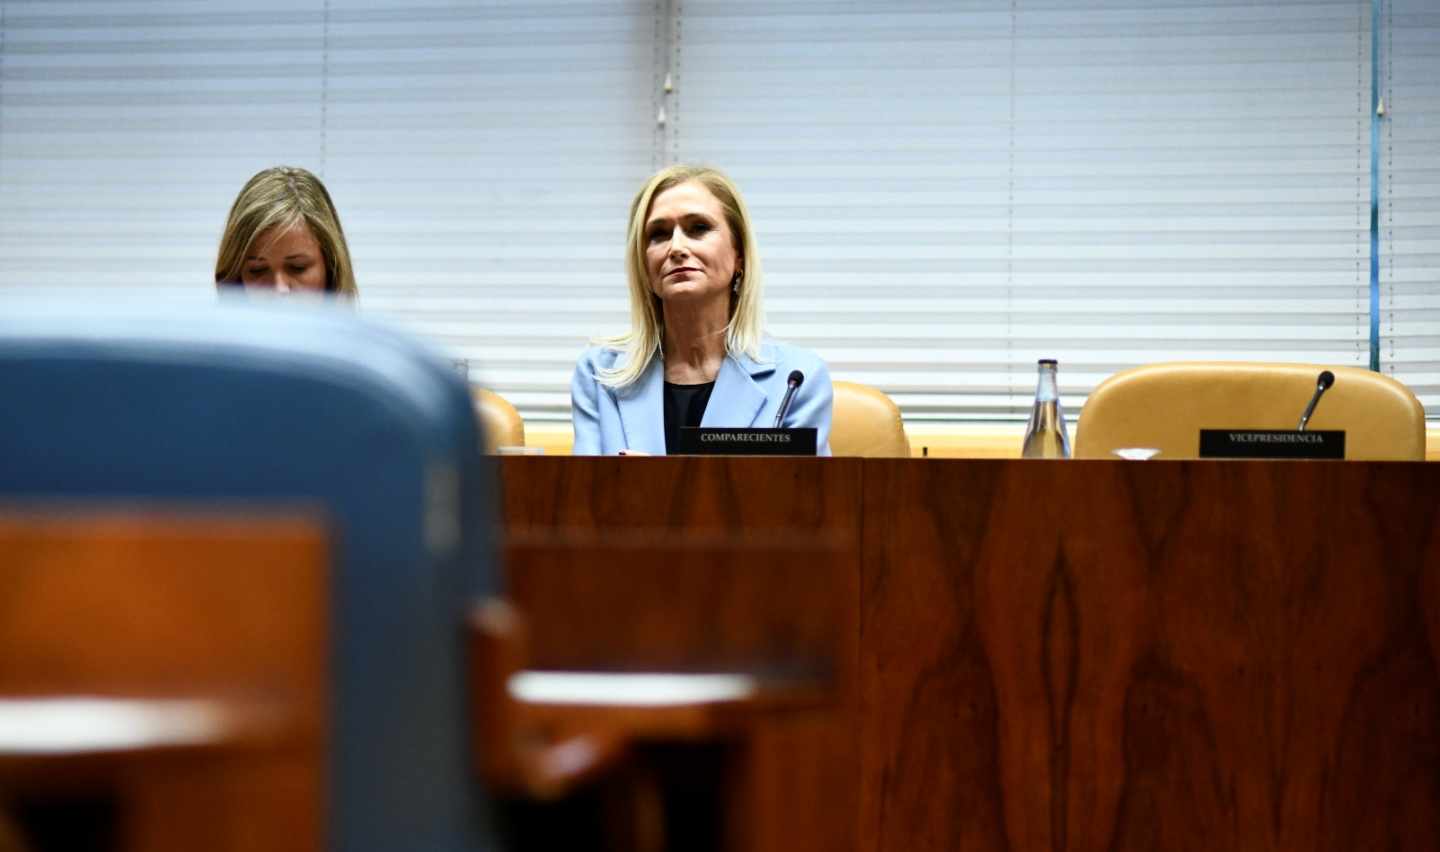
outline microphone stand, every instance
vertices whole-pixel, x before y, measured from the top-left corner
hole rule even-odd
[[[1316,389],[1300,418],[1297,431],[1304,431],[1321,397],[1334,383],[1334,376],[1331,371],[1325,370],[1318,375]]]

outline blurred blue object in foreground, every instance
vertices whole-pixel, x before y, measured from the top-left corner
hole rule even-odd
[[[0,296],[0,501],[233,509],[301,503],[317,507],[332,521],[336,563],[332,570],[332,724],[327,835],[330,848],[348,850],[472,850],[492,848],[482,794],[471,763],[461,637],[465,607],[496,583],[489,533],[494,510],[489,467],[481,455],[468,387],[446,358],[407,336],[332,306],[247,303],[164,305],[101,301],[29,300]]]

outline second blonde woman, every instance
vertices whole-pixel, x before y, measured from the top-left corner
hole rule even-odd
[[[358,293],[348,248],[336,209],[324,185],[315,175],[301,168],[282,166],[260,171],[245,184],[231,208],[217,254],[215,276],[216,286],[268,290],[280,293],[322,292],[353,299]]]

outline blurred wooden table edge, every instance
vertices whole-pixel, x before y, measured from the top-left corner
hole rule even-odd
[[[475,709],[475,760],[482,774],[497,790],[553,800],[620,765],[636,745],[652,742],[720,741],[742,736],[747,726],[764,715],[823,708],[830,699],[828,679],[819,675],[742,672],[589,672],[535,670],[522,668],[528,653],[525,621],[506,601],[491,599],[476,604],[469,618],[472,696]]]
[[[18,775],[45,774],[52,771],[84,775],[103,774],[135,758],[209,756],[257,750],[281,750],[319,742],[318,723],[305,724],[287,703],[274,700],[220,697],[169,697],[69,696],[0,696],[0,779],[9,780]]]
[[[714,739],[742,728],[758,714],[810,710],[826,704],[826,687],[823,678],[798,675],[770,675],[742,672],[658,673],[563,672],[528,670],[513,674],[508,681],[510,696],[520,704],[532,722],[562,730],[573,726],[585,730],[615,730],[637,740],[657,739],[678,740]]]

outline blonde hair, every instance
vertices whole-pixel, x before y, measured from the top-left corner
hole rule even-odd
[[[282,232],[301,222],[305,223],[319,244],[326,264],[326,291],[350,298],[359,296],[347,244],[335,206],[321,181],[306,169],[279,165],[257,173],[243,187],[232,206],[220,243],[215,268],[215,281],[220,287],[241,285],[241,268],[257,236],[275,227]]]
[[[651,290],[646,263],[645,225],[654,197],[680,184],[694,181],[705,187],[720,203],[742,263],[738,292],[731,295],[730,317],[726,329],[726,347],[728,354],[743,353],[758,361],[763,330],[762,281],[760,262],[747,208],[738,187],[725,175],[712,167],[678,164],[660,170],[648,180],[632,202],[627,240],[626,265],[631,311],[631,329],[627,334],[595,341],[601,345],[624,352],[627,357],[614,368],[600,371],[599,379],[605,385],[620,388],[633,384],[646,370],[654,358],[663,355],[664,326],[662,302]]]

